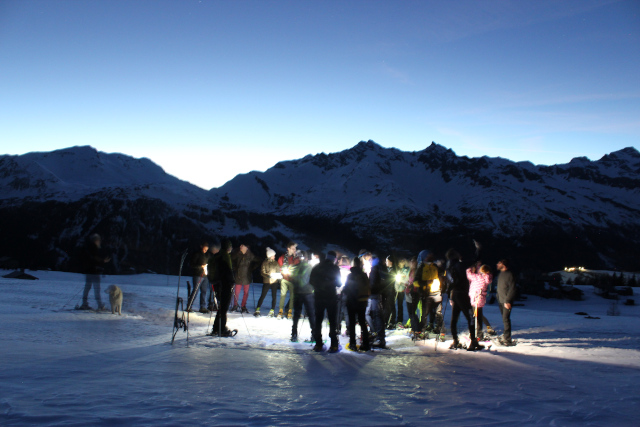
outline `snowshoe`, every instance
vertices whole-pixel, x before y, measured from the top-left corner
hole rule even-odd
[[[275,313],[273,309],[271,310],[270,311],[267,317],[271,318],[275,317]]]
[[[325,346],[321,343],[317,343],[313,348],[313,351],[318,352],[319,352],[323,351],[324,347]]]
[[[254,313],[254,317],[261,317],[260,310],[259,306]]]
[[[373,342],[372,347],[379,348],[386,348],[386,341],[382,340],[375,340],[377,341]]]
[[[289,309],[287,315],[287,319],[292,319],[292,311],[293,310]]]
[[[200,313],[205,314],[209,314],[210,312],[210,310],[209,309],[205,307],[201,307],[199,311]]]
[[[297,335],[296,336],[295,334],[291,336],[290,341],[293,342],[297,342],[299,341]]]
[[[397,323],[396,328],[399,329],[405,329],[405,327],[402,322],[398,322],[400,323]]]
[[[80,306],[76,305],[75,309],[78,310],[92,310],[92,308],[88,303],[84,303]]]
[[[353,352],[357,352],[359,349],[359,347],[355,344],[348,343],[346,346],[346,350],[353,351]]]
[[[449,349],[455,350],[459,349],[463,349],[462,344],[460,344],[458,340],[454,340],[452,344],[449,347]]]
[[[233,306],[232,306],[230,310],[231,312],[235,312],[239,310],[237,309],[240,308],[236,305],[235,305]]]
[[[283,310],[279,310],[279,312],[277,316],[277,319],[282,319],[283,317]]]
[[[242,308],[241,306],[240,312],[243,313],[247,313],[247,314],[249,313],[247,308],[243,306]]]
[[[228,329],[224,330],[220,333],[218,330],[214,329],[211,334],[212,336],[223,337],[233,337],[238,334],[238,330],[237,329],[231,330],[227,328]]]
[[[517,345],[517,341],[515,340],[510,339],[508,340],[504,339],[502,336],[498,338],[498,342],[503,346],[513,346]]]
[[[331,345],[329,349],[329,353],[336,353],[340,351],[340,347],[337,343],[336,345]]]

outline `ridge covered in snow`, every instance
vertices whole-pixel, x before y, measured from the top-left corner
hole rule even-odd
[[[477,158],[457,157],[453,151],[435,143],[419,152],[405,152],[392,148],[384,148],[372,141],[363,141],[352,148],[338,153],[310,155],[301,159],[279,163],[264,173],[256,172],[240,175],[211,193],[228,206],[256,212],[267,212],[277,215],[298,215],[327,216],[351,223],[374,223],[405,228],[417,223],[433,232],[455,226],[462,222],[468,226],[493,229],[504,235],[523,235],[529,225],[550,219],[560,224],[605,227],[614,224],[640,224],[640,153],[631,147],[610,154],[595,162],[582,158],[573,159],[568,165],[536,166],[528,162],[514,162],[500,158]]]

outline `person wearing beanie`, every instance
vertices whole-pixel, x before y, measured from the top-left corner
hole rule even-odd
[[[339,351],[339,345],[336,325],[337,289],[341,287],[341,276],[339,267],[335,263],[337,255],[334,251],[328,251],[326,258],[314,267],[311,272],[309,282],[314,289],[315,309],[316,324],[315,325],[315,344],[314,351],[322,351],[323,347],[322,334],[321,334],[325,310],[329,321],[329,333],[331,341],[330,352],[335,352]]]
[[[255,311],[254,316],[259,317],[260,315],[260,308],[269,290],[271,290],[272,302],[271,309],[268,316],[273,318],[276,304],[276,300],[277,290],[280,285],[280,280],[282,279],[281,268],[275,258],[276,252],[268,246],[266,250],[267,259],[264,260],[261,266],[261,275],[263,279],[263,283],[262,292]]]

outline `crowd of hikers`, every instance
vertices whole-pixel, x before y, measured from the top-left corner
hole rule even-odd
[[[349,342],[346,349],[354,351],[367,351],[374,347],[386,347],[385,330],[409,327],[413,340],[426,339],[430,333],[436,334],[436,339],[444,339],[444,321],[447,305],[451,307],[450,330],[453,340],[450,349],[463,348],[458,336],[457,323],[461,313],[467,321],[470,341],[466,347],[470,351],[481,349],[485,328],[488,335],[496,334],[482,313],[494,276],[490,267],[479,260],[480,245],[476,242],[475,259],[465,264],[459,252],[453,249],[447,251],[443,260],[426,249],[410,259],[400,259],[390,256],[383,259],[373,252],[363,250],[353,258],[330,251],[323,255],[298,250],[295,242],[289,243],[284,254],[277,258],[274,250],[267,247],[265,260],[254,255],[247,244],[241,244],[235,252],[229,240],[220,243],[202,243],[191,258],[192,280],[188,309],[191,310],[199,289],[200,312],[217,311],[211,335],[227,337],[235,333],[226,327],[227,310],[249,313],[246,305],[253,273],[259,266],[263,287],[253,315],[260,318],[262,305],[271,290],[271,307],[267,316],[292,320],[292,341],[298,341],[298,326],[303,308],[308,319],[315,351],[323,350],[322,325],[326,315],[329,325],[330,352],[339,351],[338,339],[344,318]],[[510,316],[515,293],[515,281],[507,259],[497,262],[497,290],[498,302],[504,325],[504,334],[498,339],[502,345],[512,345]],[[361,345],[357,345],[356,325],[360,328]],[[405,301],[408,318],[404,317]]]

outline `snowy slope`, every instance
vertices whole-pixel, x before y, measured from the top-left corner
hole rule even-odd
[[[172,204],[185,204],[191,199],[207,199],[206,192],[198,187],[169,175],[160,167],[147,158],[137,159],[118,153],[102,153],[89,146],[82,146],[47,152],[34,152],[19,156],[3,155],[0,159],[0,199],[17,198],[31,200],[51,200],[70,201],[99,192],[109,192],[118,197],[134,198],[139,197],[158,198]]]
[[[384,225],[390,227],[406,228],[418,223],[432,231],[439,231],[463,223],[467,226],[494,230],[502,235],[523,235],[531,224],[550,221],[570,226],[586,226],[607,227],[612,224],[637,226],[640,222],[640,153],[632,147],[613,153],[595,162],[582,158],[575,159],[567,165],[537,166],[526,162],[516,163],[500,158],[476,158],[458,157],[452,151],[434,143],[421,152],[403,152],[393,148],[387,149],[369,140],[341,153],[323,154],[278,164],[264,173],[254,172],[238,176],[223,186],[210,191],[229,206],[257,212],[270,212],[277,215],[294,215],[299,214],[335,218],[348,223]]]
[[[38,271],[30,273],[41,279],[33,282],[0,278],[4,298],[0,302],[0,320],[3,325],[3,344],[0,350],[0,380],[4,388],[0,400],[0,425],[141,425],[166,426],[189,425],[316,425],[495,426],[530,425],[579,426],[636,426],[640,411],[640,395],[636,389],[640,378],[640,306],[621,306],[621,317],[605,316],[610,301],[596,297],[586,288],[586,301],[547,300],[531,297],[513,311],[514,337],[521,341],[516,347],[498,347],[475,353],[448,350],[445,342],[435,352],[433,339],[415,344],[399,330],[387,339],[391,349],[365,354],[343,351],[337,354],[313,353],[307,343],[289,343],[291,321],[230,314],[229,325],[240,330],[234,339],[205,337],[209,316],[193,315],[188,346],[182,331],[172,347],[169,343],[177,278],[159,275],[105,276],[102,285],[117,284],[124,290],[123,316],[67,310],[79,302],[84,277],[76,274]],[[502,330],[498,308],[490,304],[485,314],[497,329]],[[586,319],[575,312],[586,312],[601,319]],[[306,320],[299,328],[303,337],[309,332]]]

